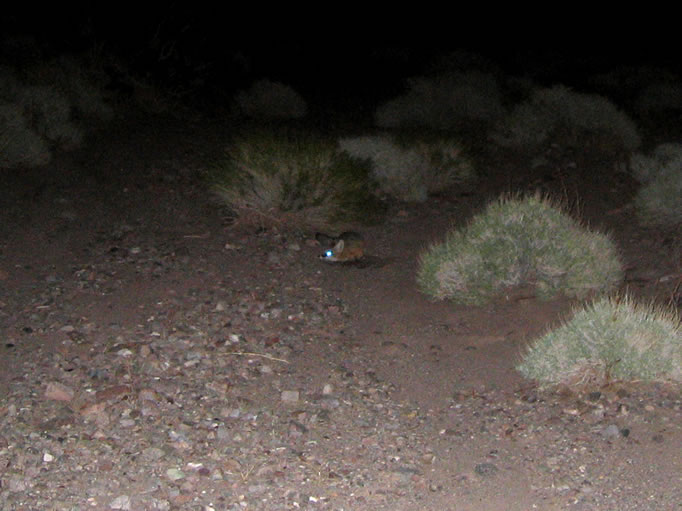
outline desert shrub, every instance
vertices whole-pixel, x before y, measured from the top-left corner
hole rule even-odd
[[[682,111],[682,84],[675,81],[660,81],[646,85],[639,93],[635,101],[635,108],[640,115],[654,115],[659,114],[664,111]]]
[[[465,304],[480,304],[502,293],[508,288],[522,284],[533,285],[539,297],[547,299],[560,294],[580,298],[596,293],[610,291],[621,282],[623,271],[615,245],[606,235],[588,230],[546,199],[536,196],[524,198],[503,198],[488,205],[486,210],[472,219],[466,227],[449,231],[443,242],[433,245],[420,254],[417,280],[422,291],[436,299],[446,299]]]
[[[0,66],[0,100],[8,102],[12,102],[18,95],[21,88],[21,84],[14,71],[10,68],[4,66]]]
[[[55,90],[67,100],[69,105],[72,110],[71,114],[81,118],[92,118],[106,121],[113,117],[113,110],[104,97],[102,83],[98,83],[101,79],[96,78],[96,73],[88,69],[81,60],[71,56],[61,56],[51,60],[37,63],[24,70],[28,85],[48,86]]]
[[[88,80],[88,74],[76,60],[64,57],[47,62],[38,62],[19,71],[0,67],[0,148],[4,151],[0,159],[0,167],[31,166],[45,164],[50,158],[50,152],[55,149],[72,149],[81,145],[84,135],[82,120],[93,116],[103,120],[111,117],[112,111],[105,103],[99,90]]]
[[[307,112],[307,106],[305,101],[294,89],[287,85],[263,79],[253,83],[249,89],[237,93],[235,97],[235,106],[240,114],[253,119],[298,119],[304,117]]]
[[[45,140],[29,127],[27,120],[19,106],[11,103],[3,103],[0,99],[0,168],[11,168],[19,166],[38,166],[48,163],[51,156],[49,148]]]
[[[629,117],[603,96],[575,92],[564,86],[556,86],[551,88],[537,90],[530,99],[518,105],[503,119],[497,124],[491,134],[492,140],[504,147],[535,149],[542,145],[557,144],[567,147],[616,152],[630,152],[638,148],[641,142],[636,125]]]
[[[445,138],[403,138],[386,135],[376,135],[346,138],[339,140],[339,149],[354,158],[370,160],[373,179],[377,182],[380,192],[401,200],[411,202],[421,202],[427,199],[428,194],[441,192],[454,185],[472,179],[474,175],[473,164],[462,154],[461,145],[455,141]]]
[[[71,106],[67,98],[57,90],[49,86],[30,86],[22,89],[19,96],[19,102],[27,119],[29,126],[40,135],[60,148],[71,149],[80,145],[83,137],[83,130],[73,122],[71,114]]]
[[[433,129],[444,129],[455,128],[468,121],[490,122],[502,116],[504,111],[502,106],[501,95],[496,79],[493,74],[474,71],[467,72],[452,72],[433,76],[412,78],[408,82],[409,90],[403,95],[388,101],[380,106],[375,113],[375,122],[377,126],[385,128],[396,128],[425,127]]]
[[[682,144],[670,143],[657,146],[650,156],[638,153],[632,156],[630,160],[630,168],[633,175],[636,179],[643,183],[636,196],[634,202],[637,215],[641,223],[648,225],[673,226],[682,224]]]
[[[643,380],[648,381],[667,380],[682,381],[682,331],[680,327],[680,319],[674,312],[649,305],[636,304],[628,297],[620,299],[603,298],[577,310],[571,319],[558,328],[549,332],[529,346],[518,369],[525,377],[537,379],[543,384],[554,384],[607,383],[613,380]]]
[[[671,83],[679,80],[673,71],[661,67],[636,65],[615,67],[605,72],[591,76],[588,80],[591,86],[597,93],[610,98],[617,98],[618,103],[630,105],[636,103],[636,99],[650,85],[658,83]]]
[[[305,135],[275,133],[259,131],[240,136],[227,150],[224,158],[209,170],[208,179],[220,198],[245,222],[298,227],[316,227],[338,224],[356,219],[369,219],[378,212],[378,204],[371,195],[368,184],[369,165],[338,152],[333,142]]]

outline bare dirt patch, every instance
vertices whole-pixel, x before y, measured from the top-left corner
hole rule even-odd
[[[362,231],[376,264],[331,266],[318,261],[310,232],[299,235],[239,229],[224,218],[194,177],[198,164],[214,149],[217,130],[158,123],[112,133],[41,170],[4,177],[0,250],[0,506],[4,509],[119,509],[142,510],[199,509],[455,509],[459,510],[598,509],[679,509],[682,503],[682,398],[678,386],[615,383],[603,388],[539,390],[513,369],[526,342],[567,316],[572,304],[565,299],[542,303],[524,289],[481,308],[431,302],[415,288],[417,253],[453,224],[462,223],[499,191],[532,187],[511,163],[496,162],[499,180],[474,194],[430,200],[425,206],[395,211],[384,224]],[[582,181],[545,180],[542,184],[583,200],[581,210],[592,225],[612,229],[628,265],[628,287],[638,296],[664,301],[674,296],[680,269],[679,242],[672,234],[644,231],[630,220],[628,183],[614,175],[596,185],[585,171]]]

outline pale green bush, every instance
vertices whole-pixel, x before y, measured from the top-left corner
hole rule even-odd
[[[649,84],[640,91],[635,101],[635,108],[640,115],[652,115],[659,114],[664,111],[682,111],[682,83],[675,81],[661,81]]]
[[[504,198],[489,204],[484,212],[475,216],[464,228],[448,231],[444,241],[433,245],[420,254],[417,281],[422,291],[436,299],[446,299],[465,304],[480,304],[503,293],[506,289],[523,284],[533,286],[540,298],[548,299],[560,294],[580,298],[613,290],[622,281],[623,269],[614,243],[605,235],[588,230],[545,199],[537,196],[522,199]]]
[[[476,71],[452,72],[434,76],[412,78],[408,83],[410,89],[403,95],[388,101],[379,107],[375,113],[375,122],[377,126],[385,128],[397,128],[424,127],[441,130],[455,128],[467,121],[492,122],[504,114],[499,87],[494,75]]]
[[[103,84],[99,83],[94,72],[89,71],[79,59],[71,56],[61,56],[51,60],[34,64],[24,71],[28,85],[34,85],[48,87],[56,91],[68,101],[72,116],[76,115],[80,118],[91,118],[106,121],[112,119],[114,114],[111,106],[106,102],[103,92]]]
[[[671,226],[682,225],[682,144],[670,143],[657,146],[650,156],[638,153],[632,156],[630,160],[630,169],[635,178],[643,183],[635,198],[635,209],[640,222],[646,225],[652,225]]]
[[[299,119],[306,116],[307,106],[304,100],[292,87],[278,82],[262,79],[253,83],[249,89],[238,92],[235,98],[235,107],[240,114],[250,118],[267,120],[268,119]]]
[[[0,101],[13,102],[18,96],[21,89],[21,84],[14,71],[8,67],[0,66]]]
[[[393,135],[374,135],[340,139],[339,149],[356,159],[365,159],[371,162],[373,179],[377,182],[380,192],[403,201],[420,202],[426,200],[428,194],[441,192],[456,184],[471,180],[474,176],[473,164],[462,154],[461,146],[455,141],[445,138],[426,139],[413,138],[397,140]]]
[[[72,149],[80,145],[84,137],[82,120],[93,116],[103,120],[112,117],[112,110],[106,105],[101,94],[88,78],[88,74],[76,59],[61,57],[48,62],[38,62],[16,71],[8,68],[0,68],[0,148],[4,152],[0,158],[0,167],[32,166],[44,164],[50,159],[50,152],[55,149]]]
[[[619,299],[603,298],[577,310],[571,319],[558,328],[549,332],[529,346],[518,369],[525,377],[537,379],[541,384],[572,384],[593,383],[604,384],[615,380],[682,381],[682,331],[680,327],[680,319],[673,311],[634,303],[629,297]]]
[[[553,144],[584,149],[594,149],[618,152],[631,152],[639,147],[641,140],[635,123],[606,98],[595,94],[578,93],[564,86],[557,86],[550,88],[537,90],[528,101],[522,103],[513,109],[509,115],[499,122],[491,133],[492,140],[504,147],[535,149],[539,146]]]
[[[49,86],[30,86],[22,89],[19,98],[19,102],[27,119],[29,126],[49,141],[64,149],[72,149],[79,146],[83,138],[83,130],[72,121],[71,106],[67,98],[55,89]]]
[[[3,103],[0,99],[0,168],[13,168],[19,166],[33,167],[48,163],[51,157],[50,151],[46,141],[28,126],[27,120],[19,106],[11,103]]]

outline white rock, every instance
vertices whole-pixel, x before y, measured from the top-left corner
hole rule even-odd
[[[129,495],[122,495],[117,497],[109,503],[109,508],[117,510],[131,510],[131,501]]]
[[[284,402],[298,402],[299,398],[299,392],[297,391],[286,390],[281,392],[281,400]]]

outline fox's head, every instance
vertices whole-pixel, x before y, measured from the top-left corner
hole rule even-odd
[[[336,261],[339,255],[343,252],[344,244],[344,240],[340,240],[331,248],[326,250],[320,255],[320,259],[331,261]]]

